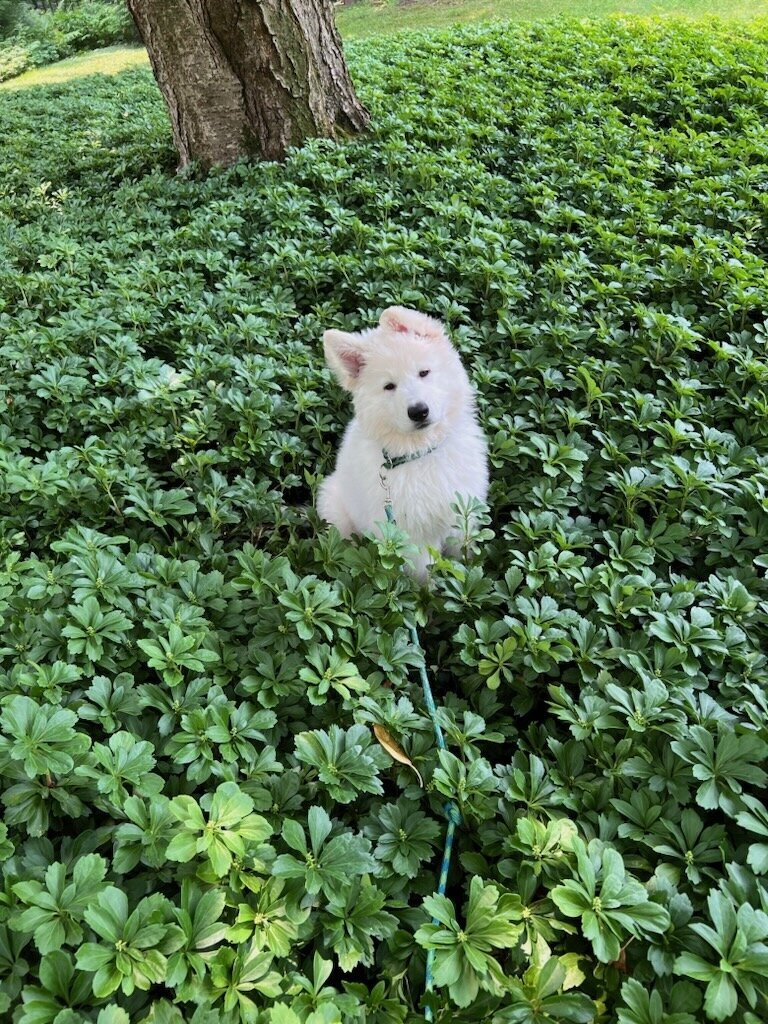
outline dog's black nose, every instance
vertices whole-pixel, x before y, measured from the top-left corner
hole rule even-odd
[[[409,406],[407,410],[409,418],[415,423],[422,423],[429,417],[429,408],[424,402],[419,402]]]

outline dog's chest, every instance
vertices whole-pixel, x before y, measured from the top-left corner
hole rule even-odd
[[[388,497],[396,522],[416,541],[433,542],[448,531],[453,517],[450,506],[459,485],[448,461],[432,452],[432,454],[382,472],[383,483],[381,501],[384,506]]]

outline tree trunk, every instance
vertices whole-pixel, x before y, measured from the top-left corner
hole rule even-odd
[[[288,149],[309,137],[361,131],[368,124],[368,114],[357,98],[347,70],[330,0],[128,0],[128,5],[148,51],[152,66],[168,107],[181,168],[193,161],[206,168],[215,165],[230,165],[242,159],[281,160]]]

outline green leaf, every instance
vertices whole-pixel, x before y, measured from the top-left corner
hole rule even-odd
[[[552,890],[551,897],[557,907],[566,915],[572,917],[578,917],[585,913],[591,906],[591,902],[586,891],[578,882],[569,880]]]
[[[705,994],[704,1009],[709,1017],[717,1021],[722,1021],[733,1015],[736,1010],[738,1003],[736,988],[728,975],[722,972],[718,972],[708,985]]]

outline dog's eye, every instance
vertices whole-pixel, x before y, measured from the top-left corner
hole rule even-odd
[[[430,372],[428,369],[426,370],[419,371],[419,377],[422,378],[426,377]]]
[[[385,384],[384,386],[384,390],[390,391],[394,391],[396,388],[396,384],[392,382]]]

